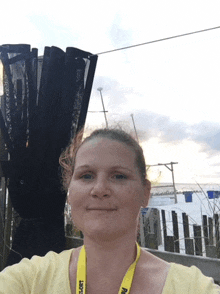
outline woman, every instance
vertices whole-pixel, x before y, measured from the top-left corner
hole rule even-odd
[[[142,149],[131,136],[121,130],[101,129],[95,131],[80,144],[75,140],[62,155],[60,161],[64,169],[63,176],[64,187],[68,192],[68,197],[72,212],[73,222],[84,233],[84,246],[76,249],[68,250],[58,254],[51,252],[44,257],[33,257],[30,261],[25,259],[17,265],[7,268],[0,276],[0,293],[63,293],[112,294],[116,293],[145,294],[153,293],[157,294],[188,293],[211,294],[220,293],[219,287],[213,284],[212,280],[206,277],[195,267],[188,268],[180,265],[170,264],[142,249],[136,244],[137,228],[140,208],[147,206],[150,195],[150,183],[146,178],[145,162]]]

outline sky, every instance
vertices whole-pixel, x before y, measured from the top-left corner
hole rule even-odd
[[[174,178],[177,183],[220,183],[220,117],[219,113],[220,83],[220,28],[205,32],[108,53],[99,54],[86,123],[87,132],[97,127],[105,127],[104,113],[92,111],[103,111],[100,94],[97,88],[101,87],[109,126],[119,125],[135,136],[134,127],[132,116],[136,127],[139,141],[143,148],[148,166],[160,163],[178,162],[174,167]],[[159,0],[151,1],[147,0],[125,1],[119,0],[103,1],[99,0],[87,1],[53,1],[43,0],[37,1],[37,5],[30,1],[19,0],[1,3],[0,32],[0,44],[28,44],[39,49],[39,54],[43,54],[44,46],[56,46],[64,50],[68,47],[75,47],[96,54],[119,48],[152,41],[178,35],[220,26],[219,12],[220,8],[220,1],[187,0],[183,1],[169,0],[165,1]],[[152,166],[149,170],[149,178],[155,182],[172,182],[171,171],[163,166]]]

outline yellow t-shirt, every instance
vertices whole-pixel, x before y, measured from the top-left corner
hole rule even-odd
[[[165,284],[162,294],[183,294],[187,293],[194,294],[220,294],[220,287],[213,283],[213,279],[205,276],[202,273],[196,266],[187,267],[179,264],[171,263],[171,265]]]
[[[50,252],[43,257],[35,256],[30,260],[25,258],[18,264],[8,267],[0,273],[0,294],[4,293],[11,294],[38,294],[42,293],[59,294],[71,294],[69,279],[69,263],[71,255],[73,249],[64,251],[59,254],[54,252]],[[193,266],[189,268],[184,266],[172,263],[166,281],[162,294],[220,294],[220,287],[214,284],[211,278],[204,276],[199,269]]]

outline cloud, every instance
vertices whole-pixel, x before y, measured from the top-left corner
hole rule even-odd
[[[130,45],[132,44],[132,31],[127,29],[124,29],[122,25],[122,19],[120,15],[118,14],[116,14],[114,18],[113,22],[109,30],[109,37],[113,45],[117,48],[118,48]]]
[[[139,139],[139,140],[143,142],[155,137],[159,138],[160,142],[165,143],[177,144],[182,142],[184,140],[189,140],[193,141],[197,143],[201,146],[201,150],[207,153],[211,156],[217,154],[215,153],[220,152],[220,124],[204,121],[200,123],[191,125],[181,121],[173,121],[170,117],[156,113],[148,111],[141,110],[139,111],[135,111],[133,116]],[[122,124],[126,121],[130,121],[130,129],[134,129],[131,117],[131,113],[123,113],[117,116],[118,123],[122,122]],[[109,114],[109,118],[110,122],[116,116]]]
[[[182,122],[176,122],[171,120],[168,116],[157,114],[158,113],[148,112],[142,111],[141,113],[137,113],[135,116],[137,123],[137,128],[141,130],[142,132],[146,130],[147,134],[148,133],[147,137],[154,137],[155,135],[160,138],[161,141],[166,142],[173,142],[180,141],[189,137],[187,124],[186,124]]]
[[[214,162],[216,163],[211,163],[210,166],[215,167],[220,167],[220,162]],[[220,172],[219,171],[219,173],[220,173]]]
[[[66,47],[73,46],[78,43],[77,42],[78,38],[79,40],[79,35],[78,33],[74,33],[71,29],[56,23],[56,20],[49,17],[45,15],[38,15],[33,13],[28,16],[29,20],[31,23],[35,28],[37,30],[42,33],[41,34],[41,40],[40,44],[45,44],[43,45],[46,46],[55,46],[59,47],[65,51]],[[40,49],[41,53],[44,53],[44,49],[41,45],[39,49]],[[74,42],[75,44],[72,43]]]
[[[216,123],[206,122],[202,122],[198,124],[192,126],[193,131],[194,129],[194,134],[192,135],[195,141],[200,142],[204,144],[204,151],[209,152],[211,156],[212,154],[220,151],[220,125]]]
[[[165,143],[177,144],[185,140],[190,140],[195,142],[200,145],[201,151],[205,152],[208,156],[212,156],[220,151],[220,124],[218,123],[207,121],[202,121],[193,125],[180,120],[175,120],[168,116],[151,111],[141,109],[142,106],[139,92],[138,94],[133,87],[126,87],[116,79],[105,76],[95,76],[92,97],[93,101],[91,101],[89,105],[93,105],[94,111],[97,104],[93,103],[96,99],[99,103],[98,109],[102,110],[100,95],[96,88],[103,87],[102,93],[105,105],[105,109],[108,111],[107,116],[110,125],[114,125],[118,124],[127,130],[134,132],[134,127],[131,115],[132,113],[134,119],[136,130],[137,128],[138,137],[141,142],[147,141],[152,138],[159,138],[160,142]],[[132,111],[132,104],[136,108]],[[147,104],[143,104],[144,108],[146,108]],[[129,105],[130,100],[133,103]]]
[[[138,136],[140,141],[146,141],[154,137],[158,137],[163,142],[177,142],[181,141],[190,137],[189,132],[189,127],[186,123],[180,122],[174,122],[167,116],[148,111],[134,111],[133,115],[135,126],[137,130]],[[118,115],[118,119],[119,123],[125,121],[130,121],[130,128],[134,128],[133,122],[131,117],[131,113],[124,113]],[[110,120],[116,116],[109,114]]]
[[[211,179],[209,178],[214,179],[218,179],[219,181],[220,176],[220,172],[216,172],[216,170],[214,174],[213,173],[211,174],[200,174],[200,178]]]
[[[107,111],[109,109],[113,114],[116,110],[119,114],[123,109],[123,105],[124,107],[128,101],[127,95],[133,92],[133,89],[128,87],[124,88],[120,83],[120,82],[115,79],[109,77],[97,76],[96,76],[94,80],[93,87],[93,91],[92,96],[99,100],[100,100],[100,94],[97,90],[97,88],[101,87],[103,89],[102,92],[104,103]]]

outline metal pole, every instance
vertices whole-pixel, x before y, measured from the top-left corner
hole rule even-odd
[[[106,113],[104,105],[103,97],[102,96],[102,92],[103,88],[100,87],[97,89],[100,93],[101,98],[103,109],[104,115],[106,124],[106,128],[108,128],[108,125]]]
[[[172,175],[173,185],[174,191],[175,205],[177,202],[177,198],[175,184],[174,175],[173,166],[173,162],[171,162],[171,167]]]
[[[171,163],[164,164],[158,163],[158,165],[163,165],[167,167],[172,173],[172,179],[173,183],[174,195],[175,203],[177,203],[177,198],[175,184],[174,177],[174,173],[173,164],[178,164],[178,162],[169,162]],[[169,166],[167,165],[171,165],[171,169]]]
[[[133,114],[131,114],[132,119],[135,132],[136,136],[138,142],[139,141],[138,138],[137,131],[135,126],[134,117],[133,119]]]

